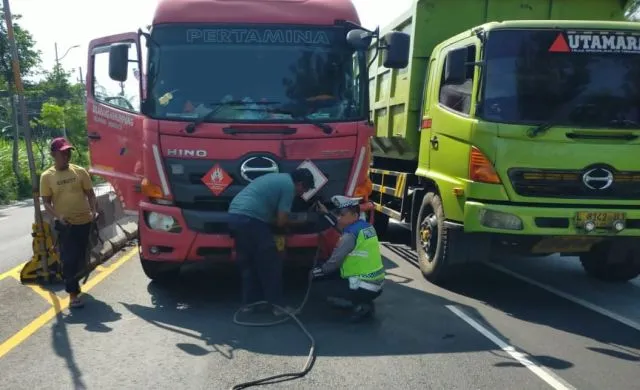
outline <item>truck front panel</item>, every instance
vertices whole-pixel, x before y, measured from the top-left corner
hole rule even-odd
[[[640,143],[640,71],[640,31],[628,28],[632,25],[603,24],[596,28],[511,28],[490,30],[487,35],[483,71],[482,88],[469,142],[456,141],[458,145],[466,145],[467,155],[475,148],[482,153],[499,178],[500,183],[482,183],[466,180],[462,174],[438,181],[464,188],[464,197],[444,194],[448,216],[462,216],[465,232],[538,237],[540,241],[530,240],[532,251],[542,253],[584,251],[603,237],[637,237],[640,233],[640,167],[636,161]],[[468,157],[465,162],[471,171],[471,163]],[[431,178],[437,173],[426,171]],[[435,154],[431,151],[431,163]],[[460,123],[469,121],[461,118]]]
[[[269,172],[291,172],[307,160],[313,163],[328,181],[310,200],[294,200],[292,213],[306,213],[316,199],[328,200],[333,195],[355,193],[366,178],[367,146],[372,129],[366,122],[366,90],[361,88],[366,62],[365,55],[348,46],[345,39],[348,28],[343,25],[312,26],[215,24],[156,25],[152,32],[154,44],[149,47],[148,97],[143,109],[149,117],[149,129],[156,137],[148,149],[145,171],[157,178],[154,183],[164,195],[141,204],[142,216],[141,243],[146,260],[196,261],[206,259],[227,259],[232,256],[233,241],[229,235],[227,210],[233,198],[254,179]],[[312,259],[318,245],[318,234],[327,230],[326,220],[290,229],[286,232],[286,257]],[[213,174],[224,178],[213,192],[207,182]],[[154,217],[154,223],[146,223],[149,216]],[[166,234],[174,236],[172,245]]]
[[[306,160],[311,160],[329,180],[315,196],[326,200],[332,195],[345,193],[352,171],[357,140],[356,136],[336,138],[329,138],[325,140],[293,140],[284,142],[280,140],[210,140],[208,144],[199,139],[190,139],[183,137],[161,136],[163,161],[174,204],[183,210],[183,216],[189,229],[202,233],[213,234],[224,234],[228,232],[226,224],[226,213],[232,199],[248,184],[257,177],[268,172],[291,172]],[[203,179],[212,168],[217,165],[231,178],[230,184],[220,193],[216,195],[203,183]],[[292,212],[305,212],[309,205],[299,200],[294,206]],[[293,228],[294,233],[313,233],[313,226]],[[187,158],[184,154],[202,156],[198,158]]]

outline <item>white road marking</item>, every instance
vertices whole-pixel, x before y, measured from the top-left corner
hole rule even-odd
[[[491,263],[487,263],[486,265],[499,271],[545,290],[584,307],[630,327],[636,330],[640,331],[640,323],[634,321],[626,317],[622,316],[604,308],[567,293],[561,291],[551,286],[542,283],[512,271],[500,265]]]
[[[516,349],[488,330],[472,318],[466,314],[459,308],[454,305],[445,305],[449,310],[503,350],[525,367],[531,371],[555,390],[567,390],[575,388],[556,376],[556,375],[531,360],[527,355],[517,351]]]

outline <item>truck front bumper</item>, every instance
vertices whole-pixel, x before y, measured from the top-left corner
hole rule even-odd
[[[572,208],[559,205],[542,205],[534,207],[517,205],[507,205],[476,201],[466,201],[465,205],[464,220],[464,231],[471,233],[494,233],[520,235],[555,236],[581,236],[585,235],[635,237],[640,236],[640,209],[627,207],[613,208],[614,207],[600,208],[587,206],[576,208]],[[584,223],[590,221],[602,226],[596,226],[592,231]],[[617,230],[614,226],[616,222],[622,222],[622,230]],[[578,219],[579,213],[588,213],[591,215]]]
[[[226,262],[233,262],[236,257],[233,238],[226,232],[212,234],[200,233],[189,228],[180,208],[155,204],[147,202],[140,202],[139,216],[140,256],[146,260],[170,262],[197,262],[201,261]],[[319,247],[320,251],[320,260],[328,258],[336,244],[339,235],[332,229],[328,229],[319,233],[291,234],[284,237],[285,243],[285,248],[282,254],[286,262],[311,262],[316,256]],[[167,229],[152,229],[147,220],[149,213],[155,213],[166,221]],[[363,211],[370,211],[368,205],[363,205]]]

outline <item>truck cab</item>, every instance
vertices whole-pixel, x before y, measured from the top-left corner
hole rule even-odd
[[[234,243],[227,229],[227,209],[234,196],[256,177],[271,172],[290,172],[302,165],[311,169],[316,178],[316,190],[296,200],[292,213],[307,213],[314,200],[328,200],[332,195],[367,196],[370,188],[366,174],[371,126],[368,117],[367,47],[376,35],[359,27],[358,15],[350,0],[242,1],[160,0],[150,29],[95,39],[90,44],[87,84],[88,92],[88,130],[93,174],[102,175],[112,184],[126,208],[139,214],[140,255],[145,272],[152,280],[175,275],[184,262],[211,261],[226,262],[234,258]],[[324,256],[330,254],[335,237],[324,224],[309,224],[278,235],[279,247],[288,260],[311,261],[321,242],[329,243],[323,249]],[[384,56],[406,63],[408,55],[408,36],[393,32],[388,38],[402,44],[385,45]]]
[[[389,29],[410,31],[413,37],[411,63],[405,71],[389,71],[379,68],[371,71],[376,87],[371,111],[377,132],[372,139],[374,161],[371,174],[379,224],[389,217],[408,223],[423,274],[434,283],[444,281],[466,265],[502,255],[561,255],[579,257],[587,274],[606,281],[627,281],[640,275],[640,167],[635,156],[640,145],[640,26],[624,20],[625,1],[614,0],[568,1],[546,0],[510,3],[495,0],[473,1],[417,1],[409,12],[390,25]]]

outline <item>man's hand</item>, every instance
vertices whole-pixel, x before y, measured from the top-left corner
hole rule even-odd
[[[323,214],[327,214],[329,213],[328,210],[324,204],[323,204],[319,201],[317,201],[316,204],[316,210],[321,213]]]
[[[65,220],[63,216],[55,216],[53,222],[53,227],[56,231],[61,232],[69,225],[67,221]]]
[[[92,221],[97,221],[100,216],[100,213],[97,211],[92,211]]]

